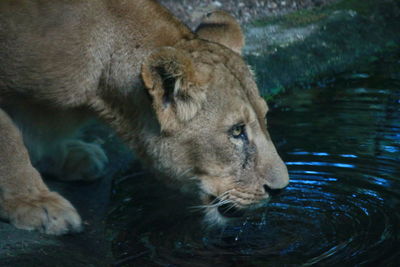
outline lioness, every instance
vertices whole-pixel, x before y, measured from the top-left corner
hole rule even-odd
[[[270,197],[272,190],[284,188],[288,183],[288,171],[276,151],[266,129],[265,117],[268,109],[264,100],[260,97],[251,72],[239,54],[243,38],[237,23],[229,20],[233,28],[231,36],[225,31],[207,31],[207,27],[215,27],[206,20],[197,33],[191,31],[154,0],[1,0],[0,8],[0,216],[19,228],[58,235],[81,230],[81,219],[73,206],[59,194],[48,189],[34,165],[45,160],[50,167],[49,171],[65,180],[90,180],[100,176],[108,159],[100,146],[76,139],[77,129],[94,115],[113,127],[139,157],[176,183],[183,188],[195,188],[203,201],[208,220],[212,222],[223,221],[223,207],[233,207],[238,210],[251,207]]]

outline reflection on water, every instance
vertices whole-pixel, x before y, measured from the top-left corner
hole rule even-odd
[[[309,266],[315,264],[322,266],[343,263],[349,265],[396,266],[400,258],[400,61],[393,59],[368,67],[369,71],[339,75],[335,79],[318,84],[309,89],[296,89],[279,98],[273,107],[268,119],[269,129],[282,157],[288,166],[291,179],[290,185],[280,196],[273,198],[268,205],[222,229],[204,230],[198,212],[189,208],[196,205],[195,201],[161,185],[147,173],[139,172],[125,176],[115,182],[114,207],[109,216],[109,229],[113,244],[113,252],[116,258],[116,265],[154,266],[275,266],[296,265]]]

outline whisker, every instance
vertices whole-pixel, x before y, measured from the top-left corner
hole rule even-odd
[[[229,191],[228,193],[228,191],[223,193],[217,197],[214,198],[210,203],[211,204],[205,205],[199,205],[202,206],[212,206],[220,202],[225,200],[228,196]]]
[[[229,199],[226,199],[226,200],[215,203],[216,204],[202,205],[195,206],[189,207],[192,209],[202,209],[213,208],[221,206],[227,204],[231,203],[233,202]]]
[[[216,197],[217,199],[221,199],[227,195],[234,190],[231,189],[229,190],[228,190]]]
[[[181,173],[176,177],[175,178],[175,179],[179,179],[183,177],[188,173],[194,169],[192,167],[187,169]]]
[[[223,205],[231,203],[232,204],[234,204],[230,198],[229,200],[229,193],[233,191],[233,188],[222,193],[210,202],[210,204],[200,205],[192,206],[188,208],[191,210],[199,210],[203,209],[206,210],[212,208],[216,208]]]
[[[229,212],[230,210],[235,208],[239,208],[239,207],[236,203],[232,202],[231,202],[229,207],[225,210],[225,212]]]

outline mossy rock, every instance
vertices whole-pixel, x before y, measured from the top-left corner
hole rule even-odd
[[[263,94],[269,97],[280,93],[286,88],[298,85],[307,85],[323,76],[333,76],[338,73],[351,69],[363,64],[368,64],[372,58],[377,58],[380,54],[399,48],[400,34],[400,2],[396,0],[367,0],[363,1],[353,0],[343,0],[327,7],[311,10],[304,10],[283,16],[256,21],[246,26],[247,40],[247,45],[245,52],[248,61],[256,71],[260,88]]]

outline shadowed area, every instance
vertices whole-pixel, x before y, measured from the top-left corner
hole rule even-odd
[[[94,137],[102,142],[108,152],[110,163],[108,170],[103,179],[91,183],[73,182],[58,182],[45,175],[46,182],[51,189],[62,194],[76,207],[82,218],[85,229],[83,233],[56,237],[39,233],[35,231],[20,230],[5,222],[0,222],[0,266],[86,266],[90,265],[99,266],[109,266],[113,258],[110,249],[110,244],[105,231],[105,219],[107,212],[110,198],[112,178],[114,175],[118,176],[117,172],[126,169],[132,161],[132,156],[114,136],[110,134],[108,129],[94,123],[84,131],[86,141],[93,141]]]

